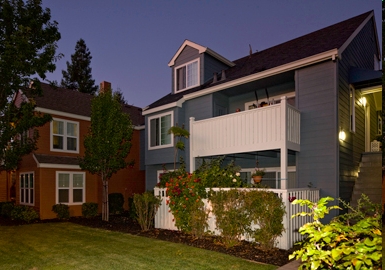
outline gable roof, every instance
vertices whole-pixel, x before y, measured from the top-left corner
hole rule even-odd
[[[59,87],[54,87],[48,84],[41,82],[42,92],[42,96],[38,96],[32,95],[30,89],[25,89],[21,92],[29,98],[33,98],[35,101],[37,106],[37,110],[48,113],[53,114],[56,112],[61,112],[76,117],[87,120],[91,117],[91,101],[94,96],[86,93],[82,93],[78,91]],[[122,105],[122,109],[124,112],[129,114],[132,122],[136,126],[144,125],[144,118],[142,115],[142,109],[138,107],[127,105]]]
[[[198,50],[199,54],[203,53],[207,53],[209,54],[223,63],[229,66],[230,67],[234,66],[235,64],[224,57],[220,55],[214,51],[207,47],[205,47],[193,42],[186,39],[180,47],[176,53],[167,65],[171,67],[175,64],[175,60],[179,57],[180,54],[186,46],[188,46]]]
[[[302,61],[301,66],[313,63],[312,57],[319,55],[331,59],[335,57],[341,57],[342,52],[370,18],[374,20],[374,12],[370,11],[360,15],[297,38],[261,51],[257,52],[234,61],[235,65],[226,70],[226,80],[219,80],[215,83],[207,82],[203,85],[197,87],[177,94],[169,94],[149,105],[144,113],[145,114],[151,113],[147,110],[162,106],[182,100],[186,96],[194,93],[199,94],[200,90],[214,88],[219,85],[228,83],[247,76],[257,74],[282,66],[289,65],[293,63]],[[320,59],[326,60],[324,57]]]

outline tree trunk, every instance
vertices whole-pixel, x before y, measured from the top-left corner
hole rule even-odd
[[[108,198],[108,180],[104,180],[102,181],[103,185],[103,194],[102,211],[102,220],[105,221],[109,222],[109,215]]]

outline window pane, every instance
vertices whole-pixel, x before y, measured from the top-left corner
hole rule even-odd
[[[24,176],[22,173],[20,176],[20,185],[22,189],[24,186]]]
[[[69,203],[69,190],[67,189],[59,189],[58,192],[59,196],[58,201],[60,203]]]
[[[28,176],[30,175],[26,174],[25,175],[25,182],[24,180],[25,184],[24,184],[27,189],[29,186],[29,177]]]
[[[34,200],[33,195],[33,189],[30,189],[30,199],[29,203],[33,204],[34,202],[34,201],[33,198]]]
[[[187,87],[193,86],[198,84],[198,67],[197,62],[194,62],[187,65]]]
[[[63,137],[59,136],[53,136],[53,148],[56,149],[63,149]]]
[[[33,182],[34,178],[33,180],[33,174],[30,174],[30,186],[29,184],[30,188],[33,188],[34,186]]]
[[[159,145],[159,118],[154,119],[150,120],[150,140],[150,146],[155,146]]]
[[[69,187],[69,174],[59,174],[58,188],[59,187]]]
[[[76,151],[77,143],[77,139],[75,138],[67,138],[67,150],[71,150]]]
[[[59,134],[63,135],[64,133],[64,123],[61,121],[55,121],[54,119],[53,124],[53,134]]]
[[[177,87],[176,85],[177,90],[180,90],[186,88],[186,68],[184,65],[184,67],[177,69],[176,75],[177,77],[177,81],[176,79]]]
[[[163,117],[161,117],[161,145],[166,145],[171,143],[171,134],[168,134],[168,131],[171,127],[171,115],[167,115]]]
[[[75,137],[77,136],[77,124],[75,123],[67,123],[67,135]]]
[[[73,177],[73,186],[74,188],[79,187],[83,187],[83,174],[74,174]]]
[[[25,191],[25,203],[28,203],[29,201],[29,191],[27,188]]]
[[[79,202],[83,202],[83,189],[74,189],[73,192],[73,201],[74,203]]]
[[[24,197],[24,191],[26,190],[22,189],[21,190],[21,195],[20,193],[21,199],[20,200],[23,204],[25,202]]]

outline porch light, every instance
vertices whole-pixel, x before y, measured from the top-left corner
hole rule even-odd
[[[359,101],[361,105],[361,106],[365,107],[367,102],[366,97],[361,97],[359,100]]]
[[[339,133],[339,140],[341,141],[345,141],[346,137],[346,132],[345,134],[344,130],[341,130]]]

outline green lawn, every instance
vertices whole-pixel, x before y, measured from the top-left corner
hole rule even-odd
[[[125,234],[90,228],[70,223],[41,223],[21,226],[0,226],[0,269],[95,269],[229,269],[276,269],[276,266],[258,264],[223,254],[178,244]]]

